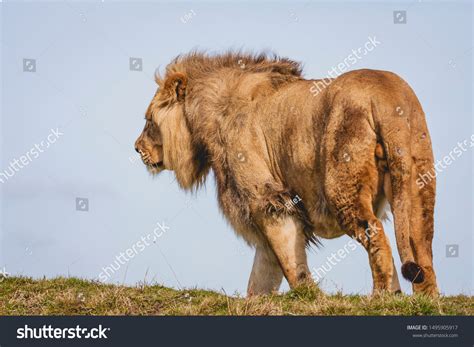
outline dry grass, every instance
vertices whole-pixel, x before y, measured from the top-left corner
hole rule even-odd
[[[108,285],[71,278],[59,278],[51,280],[35,280],[17,277],[4,279],[0,284],[0,315],[462,315],[474,315],[474,297],[460,295],[433,299],[422,296],[411,296],[386,294],[378,297],[354,295],[325,295],[316,288],[301,288],[282,295],[250,298],[236,298],[210,291],[194,289],[180,291],[157,285],[142,285],[135,287]]]

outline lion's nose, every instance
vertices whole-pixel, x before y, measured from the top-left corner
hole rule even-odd
[[[135,141],[134,146],[136,152],[139,153],[141,152],[140,148],[141,136]]]

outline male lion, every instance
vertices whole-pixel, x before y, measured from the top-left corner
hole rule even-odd
[[[338,77],[317,94],[311,92],[314,81],[301,78],[301,65],[288,59],[258,55],[231,53],[215,56],[194,52],[177,58],[167,66],[164,78],[156,77],[158,88],[146,112],[146,125],[135,145],[150,173],[157,174],[165,169],[174,171],[179,185],[184,189],[199,188],[212,168],[216,178],[220,208],[234,228],[256,251],[248,286],[248,295],[264,294],[278,290],[284,275],[292,288],[311,281],[304,247],[320,238],[334,238],[346,234],[358,240],[368,252],[375,292],[384,291],[399,292],[400,288],[389,242],[380,220],[384,214],[385,201],[389,203],[393,214],[398,251],[402,262],[401,272],[406,279],[412,282],[414,291],[434,295],[438,293],[432,258],[433,218],[435,198],[435,179],[420,188],[415,184],[417,175],[430,171],[433,166],[431,142],[422,108],[412,89],[394,73],[366,69],[349,72]]]

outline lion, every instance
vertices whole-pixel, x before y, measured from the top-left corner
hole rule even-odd
[[[196,190],[204,183],[209,172],[213,170],[217,187],[219,207],[237,234],[256,250],[247,290],[247,295],[261,295],[278,291],[284,276],[292,288],[313,283],[307,263],[306,250],[310,244],[346,235],[356,239],[367,251],[373,279],[373,292],[400,292],[400,285],[389,242],[381,222],[389,205],[393,215],[397,248],[402,263],[401,272],[404,278],[411,282],[414,292],[433,296],[439,294],[431,255],[434,227],[435,179],[420,187],[415,184],[417,176],[431,170],[433,166],[432,146],[423,110],[414,92],[404,80],[392,72],[365,69],[347,72],[332,80],[319,93],[314,93],[314,85],[318,80],[303,79],[301,65],[289,59],[275,56],[231,52],[213,56],[203,52],[192,52],[175,58],[167,67],[163,77],[155,75],[158,88],[145,114],[145,128],[134,144],[150,174],[156,175],[165,170],[172,170],[180,187],[185,190]]]

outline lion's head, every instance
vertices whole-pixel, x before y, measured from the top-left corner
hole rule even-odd
[[[206,89],[209,85],[202,81],[211,76],[211,72],[219,71],[219,77],[213,81],[215,87],[224,79],[222,74],[241,75],[254,74],[258,76],[257,81],[264,73],[268,74],[268,80],[256,88],[256,83],[251,83],[249,88],[263,95],[262,91],[274,88],[291,80],[298,79],[301,74],[301,68],[299,64],[287,59],[274,57],[269,59],[265,54],[258,55],[235,53],[230,52],[221,56],[211,57],[203,53],[193,52],[176,58],[166,67],[166,73],[164,78],[157,76],[156,81],[159,87],[148,108],[145,117],[146,123],[143,131],[135,143],[135,149],[140,155],[149,172],[155,175],[164,170],[172,170],[176,175],[177,180],[181,187],[186,189],[197,186],[203,182],[210,167],[208,151],[213,151],[204,145],[203,134],[208,137],[209,133],[195,127],[198,119],[202,125],[205,115],[209,116],[208,104],[216,101],[214,93],[202,94],[197,98],[198,90]],[[217,151],[214,155],[214,162],[218,158],[222,159],[222,151]],[[217,132],[212,136],[220,136]],[[217,113],[223,113],[221,109]]]
[[[172,170],[176,175],[177,180],[181,187],[187,189],[202,182],[208,170],[205,154],[201,148],[193,143],[191,133],[186,123],[184,102],[187,82],[186,76],[181,73],[171,73],[163,80],[157,77],[158,88],[145,114],[145,127],[135,143],[135,149],[140,155],[149,172],[154,175],[158,174],[164,170]]]

